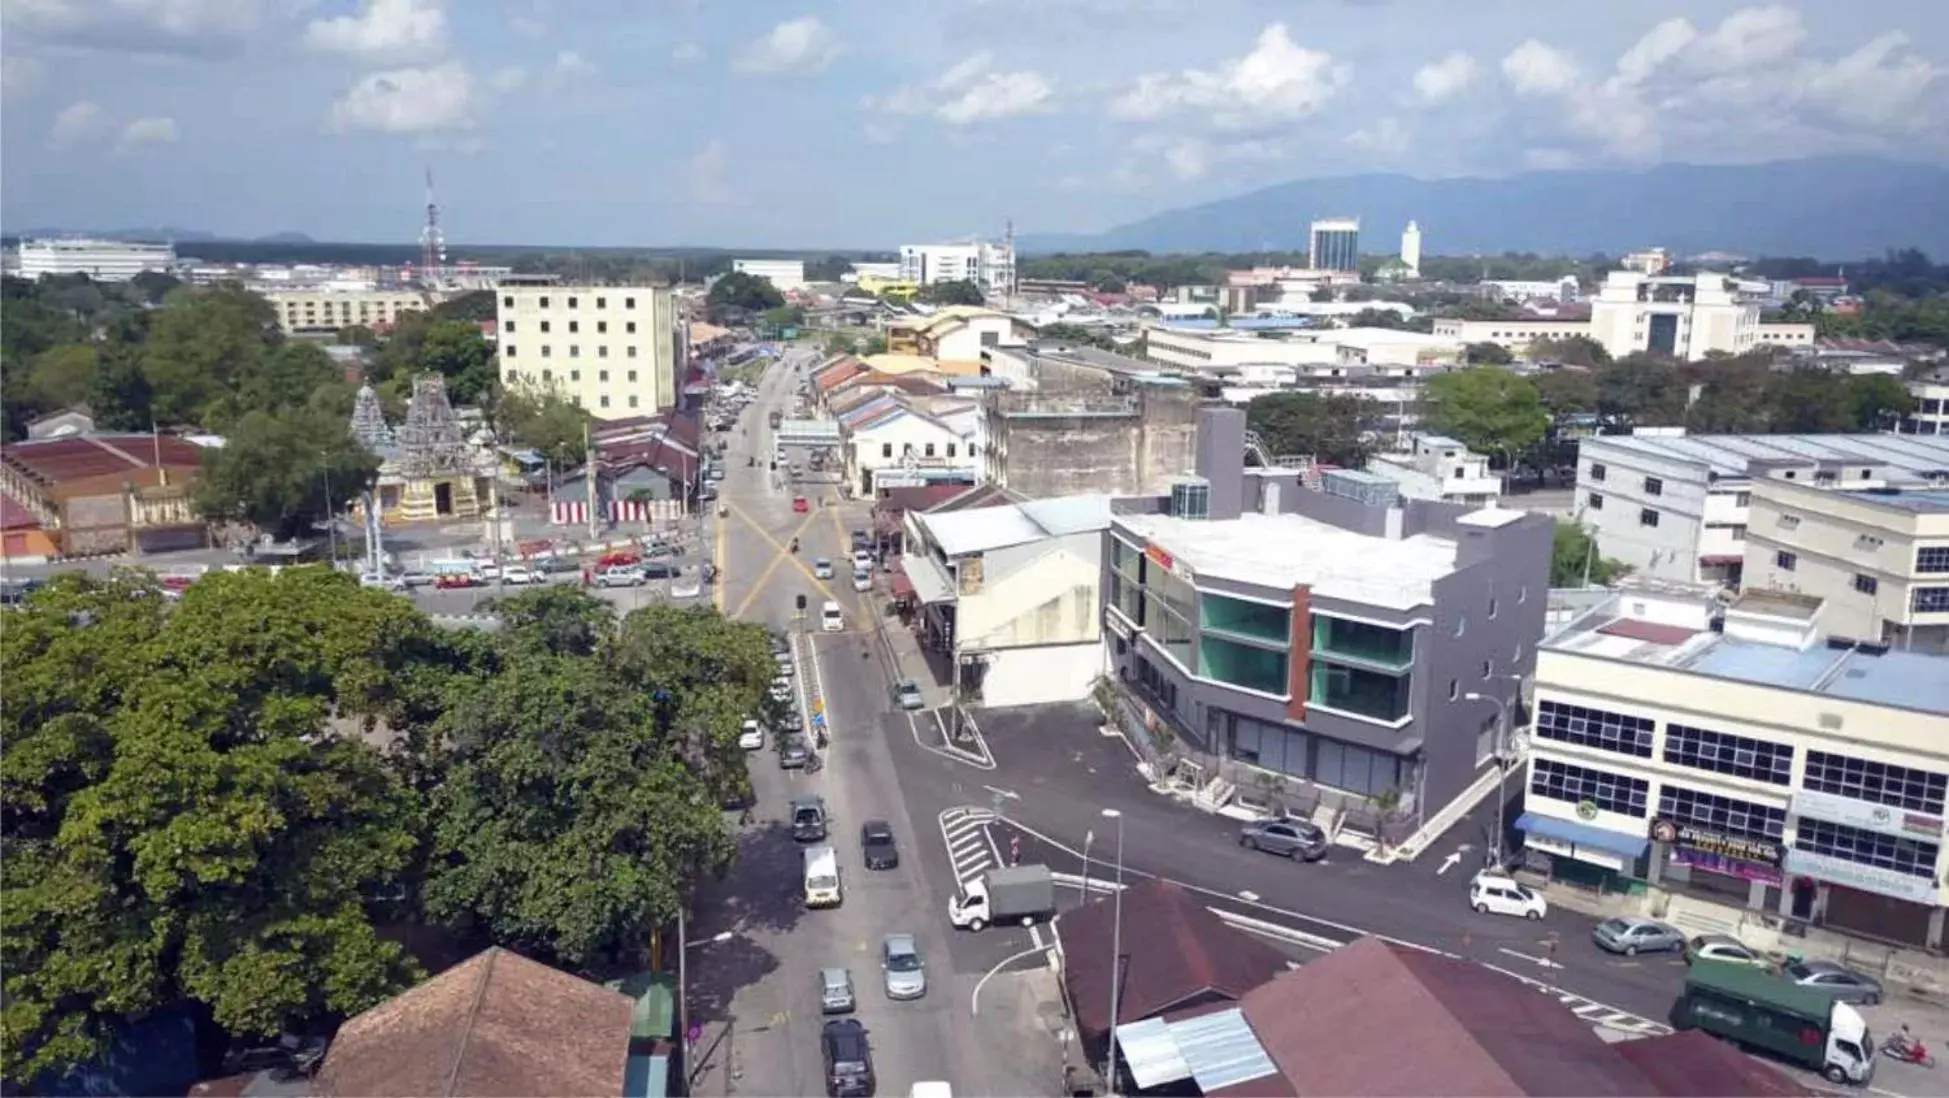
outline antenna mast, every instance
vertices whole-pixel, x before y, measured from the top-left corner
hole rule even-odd
[[[1007,266],[1006,270],[1005,291],[1011,303],[1016,296],[1018,280],[1015,247],[1015,235],[1012,217],[1005,220],[1004,247],[1004,255]]]
[[[421,281],[430,287],[446,264],[446,254],[443,235],[439,225],[440,209],[435,199],[433,179],[429,166],[425,171],[425,220],[420,239],[421,249]]]

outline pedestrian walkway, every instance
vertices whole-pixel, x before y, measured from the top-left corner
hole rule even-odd
[[[948,706],[953,700],[951,687],[937,682],[913,632],[896,615],[883,615],[879,620],[880,630],[897,669],[899,677],[912,680],[919,686],[927,708],[934,709]]]
[[[940,814],[939,825],[957,883],[964,886],[982,874],[1002,864],[1002,857],[990,833],[989,827],[997,818],[995,813],[984,809],[963,807],[945,810]]]

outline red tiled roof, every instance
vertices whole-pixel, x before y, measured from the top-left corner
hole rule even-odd
[[[884,497],[875,504],[873,510],[877,513],[899,515],[909,511],[926,511],[968,490],[966,485],[926,485],[888,489]]]
[[[1697,631],[1682,627],[1618,617],[1595,630],[1600,634],[1616,636],[1663,645],[1679,645],[1696,635]]]
[[[1657,1037],[1624,1041],[1611,1047],[1652,1082],[1658,1094],[1680,1098],[1809,1098],[1822,1093],[1803,1086],[1779,1071],[1696,1029]]]
[[[42,526],[39,518],[31,511],[8,495],[0,494],[0,530],[10,531],[38,529]]]
[[[39,482],[52,487],[65,482],[119,473],[130,473],[155,467],[158,453],[164,466],[175,468],[199,466],[202,449],[180,438],[139,434],[67,436],[41,440],[26,440],[0,448],[0,458]]]

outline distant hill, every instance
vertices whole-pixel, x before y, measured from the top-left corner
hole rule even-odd
[[[1392,254],[1408,220],[1419,222],[1427,255],[1520,252],[1583,256],[1661,246],[1681,255],[1723,250],[1753,256],[1806,256],[1842,260],[1879,256],[1892,247],[1918,247],[1939,259],[1949,255],[1949,167],[1874,158],[1828,157],[1750,165],[1664,165],[1642,171],[1602,170],[1531,172],[1506,177],[1422,180],[1392,173],[1299,180],[1196,206],[1168,210],[1098,234],[1026,234],[1017,244],[1024,253],[1140,249],[1158,252],[1305,250],[1310,220],[1340,215],[1362,218],[1362,252]]]
[[[10,241],[21,239],[80,237],[137,242],[163,243],[168,242],[202,242],[220,239],[216,234],[202,231],[169,227],[108,229],[43,228],[8,229],[4,230],[4,238]]]

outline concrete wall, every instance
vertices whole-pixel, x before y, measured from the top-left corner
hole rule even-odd
[[[1197,434],[1197,400],[1188,390],[1143,388],[1121,398],[1105,384],[1091,387],[1085,374],[1107,379],[1104,372],[1063,366],[1058,372],[1078,385],[1052,393],[1047,387],[1034,393],[995,393],[988,422],[990,446],[999,450],[993,479],[1033,499],[1085,493],[1146,494],[1166,491],[1171,481],[1194,471]],[[1062,414],[1059,394],[1072,398],[1087,395],[1093,410]],[[1052,411],[1025,414],[1042,407]]]

